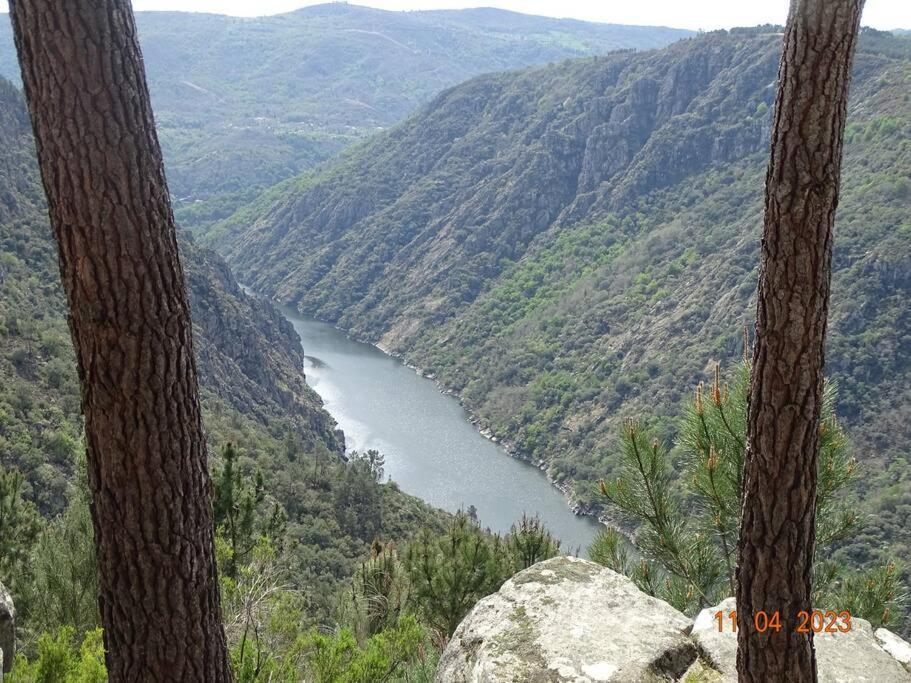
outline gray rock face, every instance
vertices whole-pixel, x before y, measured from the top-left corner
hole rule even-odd
[[[696,658],[696,649],[687,635],[693,621],[667,604],[640,592],[629,579],[595,563],[571,557],[556,557],[521,572],[505,583],[499,592],[480,601],[459,626],[441,658],[436,679],[439,683],[499,683],[620,681],[627,683],[677,680]]]
[[[881,645],[882,639],[876,637],[869,622],[858,618],[852,618],[852,630],[846,633],[820,633],[813,636],[817,656],[818,680],[822,683],[911,683],[911,675],[898,660],[893,652],[902,652],[902,644],[911,653],[911,646],[882,628],[893,649],[889,650]],[[692,637],[704,659],[721,674],[721,681],[736,682],[736,636],[732,629],[726,628],[720,633],[714,614],[720,610],[726,614],[735,609],[735,598],[729,598],[718,605],[705,609],[696,618],[692,632]]]
[[[883,628],[878,628],[874,634],[877,641],[881,647],[904,666],[909,671],[911,671],[911,645],[888,630]]]
[[[15,649],[15,610],[11,595],[0,582],[0,671],[7,673],[11,670]]]
[[[736,635],[729,626],[720,633],[714,614],[720,610],[726,614],[736,609],[733,597],[700,612],[694,622],[664,602],[641,593],[629,579],[592,562],[569,557],[558,557],[538,564],[512,577],[498,592],[480,601],[458,627],[441,658],[436,677],[437,683],[593,683],[599,681],[622,683],[681,681],[685,683],[736,683]],[[819,633],[814,636],[819,678],[820,683],[911,683],[911,645],[884,628],[874,631],[868,621],[854,617],[849,633]]]

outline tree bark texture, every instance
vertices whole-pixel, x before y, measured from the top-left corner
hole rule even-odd
[[[95,539],[100,570],[100,606],[111,681],[228,681],[231,677],[220,609],[213,540],[211,493],[184,276],[178,257],[175,229],[133,16],[129,0],[11,0],[11,17],[51,220],[59,250],[59,263],[70,312],[69,319],[81,383]]]
[[[748,411],[748,438],[737,576],[738,680],[756,683],[816,681],[816,666],[812,633],[798,633],[798,612],[811,610],[811,583],[815,536],[816,490],[825,342],[832,254],[833,225],[837,203],[849,81],[863,0],[792,0],[784,38],[765,194],[765,211],[752,374]],[[781,628],[760,633],[754,620],[759,611],[779,615]]]

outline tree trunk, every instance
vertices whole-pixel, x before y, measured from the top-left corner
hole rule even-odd
[[[798,612],[811,610],[811,582],[815,535],[816,484],[825,341],[832,254],[832,232],[837,202],[849,80],[863,0],[792,0],[784,41],[765,194],[765,214],[754,351],[748,413],[748,438],[739,552],[737,603],[739,680],[759,683],[816,681],[816,662],[811,633],[798,633]],[[760,633],[753,618],[761,611],[780,618],[781,629]]]
[[[175,229],[132,11],[128,0],[10,0],[11,17],[59,259],[82,390],[95,539],[100,572],[100,604],[109,674],[112,681],[227,681],[231,678],[222,623],[214,554],[211,495],[184,276],[178,257]]]

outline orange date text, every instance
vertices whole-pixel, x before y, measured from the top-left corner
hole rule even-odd
[[[809,612],[801,610],[797,616],[797,624],[794,630],[799,633],[846,633],[852,630],[851,614],[847,611],[836,612],[831,610],[825,611],[813,610]],[[768,631],[779,632],[783,629],[780,616],[777,611],[773,612],[757,611],[754,615],[751,626],[759,633],[764,633]],[[725,614],[720,610],[714,615],[719,632],[729,629],[736,633],[738,624],[737,611],[732,611]]]

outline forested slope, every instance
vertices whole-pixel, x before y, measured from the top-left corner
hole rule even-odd
[[[594,502],[594,481],[613,472],[616,426],[623,415],[655,416],[670,437],[681,401],[718,361],[729,365],[742,356],[742,328],[752,326],[764,170],[781,37],[776,27],[710,33],[651,53],[615,54],[538,69],[479,77],[442,94],[407,122],[342,155],[340,159],[273,190],[217,228],[214,241],[245,280],[264,292],[408,358],[457,393],[493,434],[513,444],[518,454],[543,463],[554,480],[573,483],[579,501]],[[850,106],[842,196],[837,220],[828,370],[841,389],[837,410],[856,441],[856,454],[868,471],[864,486],[876,518],[857,556],[906,542],[911,500],[899,485],[911,476],[908,454],[911,365],[911,327],[906,303],[911,283],[911,40],[866,30],[859,46]]]
[[[268,17],[244,18],[185,12],[138,12],[137,20],[170,186],[175,196],[178,219],[186,225],[199,226],[213,218],[222,217],[261,190],[311,166],[366,133],[396,123],[441,90],[476,74],[622,49],[646,49],[667,44],[692,32],[674,29],[601,24],[537,17],[493,9],[449,11],[389,12],[340,2],[307,7],[295,12]],[[17,81],[19,75],[8,19],[0,16],[0,74]]]
[[[348,465],[342,460],[343,437],[317,395],[305,384],[302,349],[297,334],[276,309],[243,293],[221,258],[181,235],[182,260],[188,282],[206,429],[213,468],[221,467],[220,451],[231,441],[238,451],[236,470],[251,479],[261,472],[264,504],[278,504],[288,519],[283,570],[290,581],[310,598],[309,618],[324,619],[334,606],[334,591],[354,570],[376,536],[403,540],[425,524],[437,528],[444,515],[389,484],[378,484],[372,473]],[[66,309],[27,114],[18,90],[0,78],[0,406],[0,473],[18,471],[26,479],[22,493],[48,521],[58,516],[78,494],[83,443],[78,379],[66,318]],[[17,586],[16,577],[0,576],[8,586]]]

